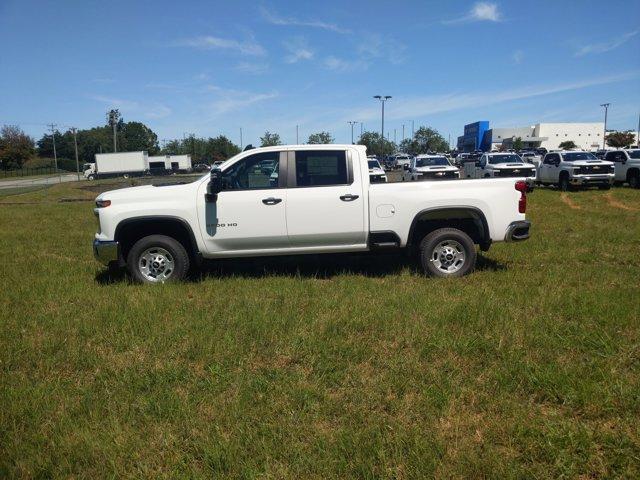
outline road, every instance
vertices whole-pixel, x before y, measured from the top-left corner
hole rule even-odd
[[[66,182],[77,181],[77,174],[63,174],[60,176],[57,175],[44,177],[7,179],[7,180],[0,179],[0,189],[16,188],[40,185],[54,184],[62,182]]]

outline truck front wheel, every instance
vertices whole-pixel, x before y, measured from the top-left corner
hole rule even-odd
[[[463,231],[453,228],[442,228],[432,232],[425,236],[421,243],[419,252],[421,265],[425,273],[430,276],[441,277],[461,277],[474,270],[477,256],[475,246],[471,238]]]
[[[132,247],[127,256],[127,269],[134,280],[141,283],[161,283],[179,281],[185,277],[189,269],[189,256],[183,245],[173,238],[162,235],[151,235],[138,240]]]

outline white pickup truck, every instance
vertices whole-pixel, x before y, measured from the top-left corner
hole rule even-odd
[[[519,241],[529,238],[530,222],[525,219],[527,185],[522,179],[454,180],[447,182],[370,183],[365,146],[354,145],[301,145],[259,148],[242,152],[194,182],[176,185],[141,186],[106,192],[97,197],[95,211],[100,226],[93,243],[94,254],[102,263],[126,265],[134,280],[151,283],[178,280],[203,259],[238,257],[373,251],[394,248],[418,252],[418,259],[425,273],[434,276],[461,276],[473,270],[476,259],[476,244],[485,252],[495,241]],[[273,162],[277,177],[261,168],[265,161]]]

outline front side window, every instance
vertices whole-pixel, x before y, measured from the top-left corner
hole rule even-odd
[[[345,151],[333,150],[328,150],[324,151],[297,151],[295,156],[296,158],[296,183],[297,187],[329,186],[334,185],[344,185],[348,184],[348,176],[346,156]]]
[[[280,151],[259,153],[249,156],[235,163],[224,171],[222,175],[223,190],[244,190],[278,188]]]

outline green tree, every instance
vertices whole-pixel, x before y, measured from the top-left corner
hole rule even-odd
[[[118,151],[147,151],[151,156],[159,153],[158,141],[157,136],[148,126],[140,122],[133,121],[131,122],[123,123],[119,137]]]
[[[631,132],[614,132],[606,135],[606,144],[612,147],[617,148],[623,148],[632,145],[635,139],[635,135]]]
[[[241,149],[224,135],[220,135],[217,137],[208,139],[206,148],[207,160],[211,163],[215,161],[226,160],[239,153]]]
[[[568,141],[564,141],[559,144],[559,148],[565,150],[572,150],[577,149],[577,146],[574,141],[570,140],[566,140]]]
[[[18,126],[8,125],[4,125],[0,130],[0,166],[4,169],[12,169],[21,168],[26,161],[33,156],[35,152],[34,145],[34,140],[23,132]]]
[[[262,147],[273,146],[281,145],[282,143],[279,134],[275,133],[271,133],[267,130],[264,135],[260,138]]]
[[[521,151],[523,147],[523,142],[521,137],[517,137],[513,142],[513,149],[518,152],[519,151]]]
[[[361,136],[357,144],[366,145],[367,153],[378,156],[384,156],[391,155],[396,149],[396,145],[392,142],[386,139],[382,139],[379,133],[376,132],[366,131]]]
[[[329,132],[321,131],[323,132],[314,133],[309,135],[307,143],[310,144],[332,144],[334,141],[334,139]]]
[[[413,155],[424,154],[431,152],[449,152],[449,147],[443,136],[436,130],[430,127],[422,126],[415,131],[413,138],[410,143],[407,152]]]

